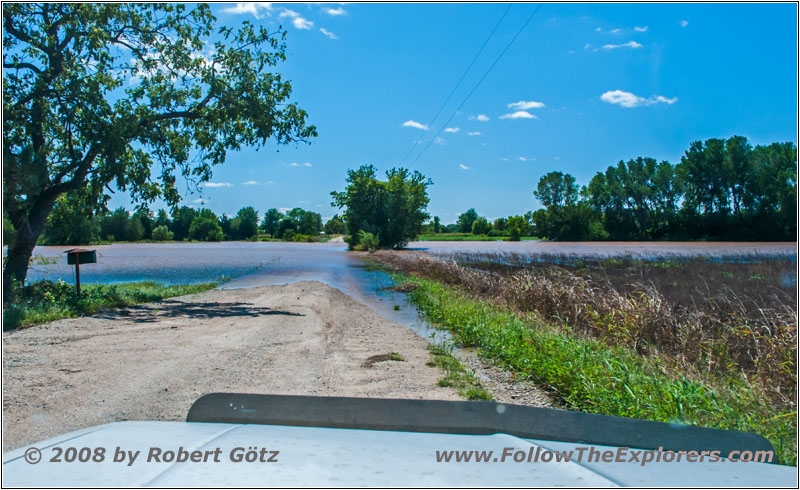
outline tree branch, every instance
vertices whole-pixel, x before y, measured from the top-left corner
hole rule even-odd
[[[4,29],[10,34],[16,37],[20,40],[32,45],[40,49],[41,49],[32,37],[23,31],[16,28],[13,24],[13,18],[11,13],[5,10],[3,11],[4,25]]]
[[[3,63],[3,67],[9,69],[29,69],[37,73],[37,74],[41,74],[42,72],[39,68],[31,63],[25,62],[16,62],[12,64],[10,63]]]

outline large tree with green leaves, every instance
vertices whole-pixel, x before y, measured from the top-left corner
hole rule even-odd
[[[474,208],[470,208],[470,209],[463,213],[459,215],[456,223],[459,232],[466,233],[471,233],[473,223],[479,216]]]
[[[235,239],[250,239],[258,235],[258,224],[259,220],[258,213],[253,207],[249,206],[240,209],[233,221],[238,221]]]
[[[590,207],[604,216],[606,228],[613,237],[624,239],[645,239],[664,238],[674,225],[680,191],[678,184],[674,178],[674,167],[667,161],[658,162],[652,158],[639,157],[626,162],[621,161],[615,166],[609,166],[604,173],[597,172],[583,192]]]
[[[246,146],[260,147],[273,138],[278,144],[306,141],[317,134],[314,126],[306,125],[306,113],[290,101],[291,84],[269,70],[285,58],[285,31],[270,32],[245,21],[237,30],[227,26],[215,28],[215,19],[207,5],[111,3],[82,4],[12,3],[3,4],[3,161],[3,206],[16,231],[3,272],[5,300],[11,300],[12,282],[24,283],[29,258],[57,198],[65,193],[80,192],[89,206],[101,207],[107,202],[110,185],[130,194],[134,201],[146,203],[159,197],[174,207],[180,199],[175,179],[179,175],[194,183],[209,180],[214,165],[223,163],[227,152]]]
[[[332,205],[344,209],[343,217],[347,228],[351,248],[357,244],[359,231],[370,233],[378,238],[378,246],[384,248],[401,248],[420,233],[423,222],[431,216],[426,211],[428,202],[427,187],[433,183],[416,170],[412,172],[403,168],[394,168],[386,172],[387,181],[382,181],[377,178],[377,168],[372,165],[364,165],[356,170],[348,170],[347,186],[344,192],[332,192]]]
[[[284,219],[284,215],[275,208],[270,208],[265,214],[263,220],[260,225],[261,230],[273,237],[278,228],[280,222]]]
[[[536,198],[539,199],[544,207],[554,207],[559,208],[576,203],[579,195],[579,190],[575,179],[572,175],[563,173],[559,171],[551,171],[540,178],[536,189],[533,193]]]

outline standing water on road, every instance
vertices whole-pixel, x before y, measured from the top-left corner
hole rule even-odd
[[[406,298],[406,294],[383,290],[394,285],[394,281],[385,273],[366,269],[358,256],[346,253],[346,244],[340,243],[233,242],[214,243],[136,243],[92,246],[97,252],[97,263],[81,266],[81,280],[83,284],[153,281],[165,284],[185,284],[230,279],[219,287],[227,289],[283,284],[301,281],[318,281],[338,289],[364,304],[385,318],[408,327],[424,338],[442,338],[444,333],[436,330],[418,316],[416,309]],[[54,281],[60,279],[70,283],[74,282],[74,266],[68,265],[64,251],[75,247],[67,246],[39,246],[34,251],[35,260],[28,273],[28,283],[45,279]]]

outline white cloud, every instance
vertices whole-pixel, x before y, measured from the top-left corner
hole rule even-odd
[[[678,23],[680,23],[681,27],[687,27],[689,24],[690,23],[686,20],[682,20]]]
[[[243,181],[242,185],[247,185],[249,186],[258,185],[260,184],[256,181],[252,180],[244,182]]]
[[[303,204],[308,204],[311,202],[307,200],[299,200],[298,203]]]
[[[467,135],[472,136],[476,136],[481,135],[481,132],[477,131],[473,131],[475,132],[468,132]]]
[[[279,212],[284,214],[291,210],[293,208],[285,207],[280,207],[282,208],[278,208],[278,210]]]
[[[447,127],[449,128],[445,128],[444,132],[449,133],[455,133],[459,132],[460,128],[456,127]]]
[[[192,203],[201,204],[201,205],[208,201],[208,199],[199,198],[192,201],[191,201]]]
[[[202,184],[205,187],[213,188],[226,187],[233,187],[233,184],[226,182],[214,183],[216,182],[206,182]]]
[[[520,156],[519,159],[519,160],[525,162],[530,161],[534,161],[537,159],[533,158],[528,158]]]
[[[280,18],[287,17],[291,18],[292,23],[295,28],[305,30],[309,30],[313,27],[314,23],[304,18],[298,13],[292,10],[288,9],[284,9],[279,15]]]
[[[459,167],[464,170],[467,170],[471,168],[471,167],[468,166],[462,163],[463,164],[459,164]]]
[[[608,91],[601,95],[601,100],[607,103],[621,105],[619,106],[630,108],[642,105],[645,99],[637,96],[629,92],[618,90]]]
[[[595,27],[595,31],[600,32],[603,30],[599,27],[597,27],[596,29]]]
[[[251,14],[258,19],[265,15],[269,16],[273,8],[271,3],[267,2],[247,2],[243,3],[237,3],[233,6],[221,10],[225,13],[240,14],[248,13]]]
[[[419,129],[423,130],[427,130],[428,126],[413,120],[408,120],[401,125],[404,127],[410,127]]]
[[[617,28],[614,29],[608,32],[614,34],[621,32],[621,29]]]
[[[670,105],[678,101],[678,97],[668,98],[660,95],[655,97],[655,102],[659,102],[664,103]]]
[[[619,105],[623,107],[630,108],[642,106],[647,106],[658,103],[665,103],[669,105],[673,104],[678,101],[678,97],[668,98],[660,95],[649,98],[643,98],[632,93],[619,90],[612,91],[607,91],[601,95],[601,100],[607,103]]]
[[[516,111],[516,112],[505,114],[499,117],[501,119],[539,119],[534,115],[526,111]]]
[[[447,141],[440,137],[436,137],[434,140],[434,143],[441,145],[445,144],[446,142]]]
[[[276,182],[270,180],[270,181],[265,182],[268,184],[273,184]]]
[[[544,103],[533,101],[526,101],[522,100],[517,102],[508,104],[507,107],[512,109],[525,110],[537,108],[541,108],[546,107]]]
[[[476,120],[481,122],[485,122],[490,120],[491,119],[487,116],[483,114],[479,114],[476,116],[470,116],[469,119],[472,120]]]
[[[301,164],[294,162],[290,163],[290,166],[295,167],[302,167],[300,166],[310,167],[313,165],[308,162],[306,162]]]
[[[320,28],[320,32],[321,32],[325,35],[331,39],[338,39],[338,36],[324,28]]]
[[[326,8],[325,11],[328,14],[334,16],[344,15],[347,13],[343,8],[339,7],[337,8]]]
[[[648,30],[648,26],[641,27],[635,26],[634,29],[634,31],[639,32],[645,32]]]
[[[291,20],[295,28],[305,30],[310,30],[314,26],[313,22],[308,20],[301,17],[298,17]]]
[[[507,158],[501,158],[502,161],[509,161],[509,159]]]
[[[615,49],[625,47],[633,48],[634,49],[643,47],[643,45],[635,41],[629,41],[629,42],[621,44],[616,45],[614,44],[607,44],[602,47],[605,49]]]

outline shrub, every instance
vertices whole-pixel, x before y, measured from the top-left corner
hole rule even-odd
[[[474,235],[486,235],[491,230],[491,225],[486,218],[482,217],[478,217],[472,224],[471,229],[471,233]]]
[[[224,237],[223,231],[216,219],[210,217],[198,216],[193,220],[189,230],[189,238],[194,240],[205,241],[222,241]]]
[[[173,240],[173,233],[169,231],[169,230],[164,224],[153,229],[152,234],[152,239],[155,241],[169,241]]]
[[[523,217],[517,216],[512,216],[507,221],[506,228],[509,234],[509,240],[514,241],[520,241],[521,238],[527,231],[528,226]]]
[[[366,232],[362,230],[359,230],[357,236],[357,242],[353,249],[357,251],[373,251],[377,249],[379,245],[379,240],[371,233]]]

